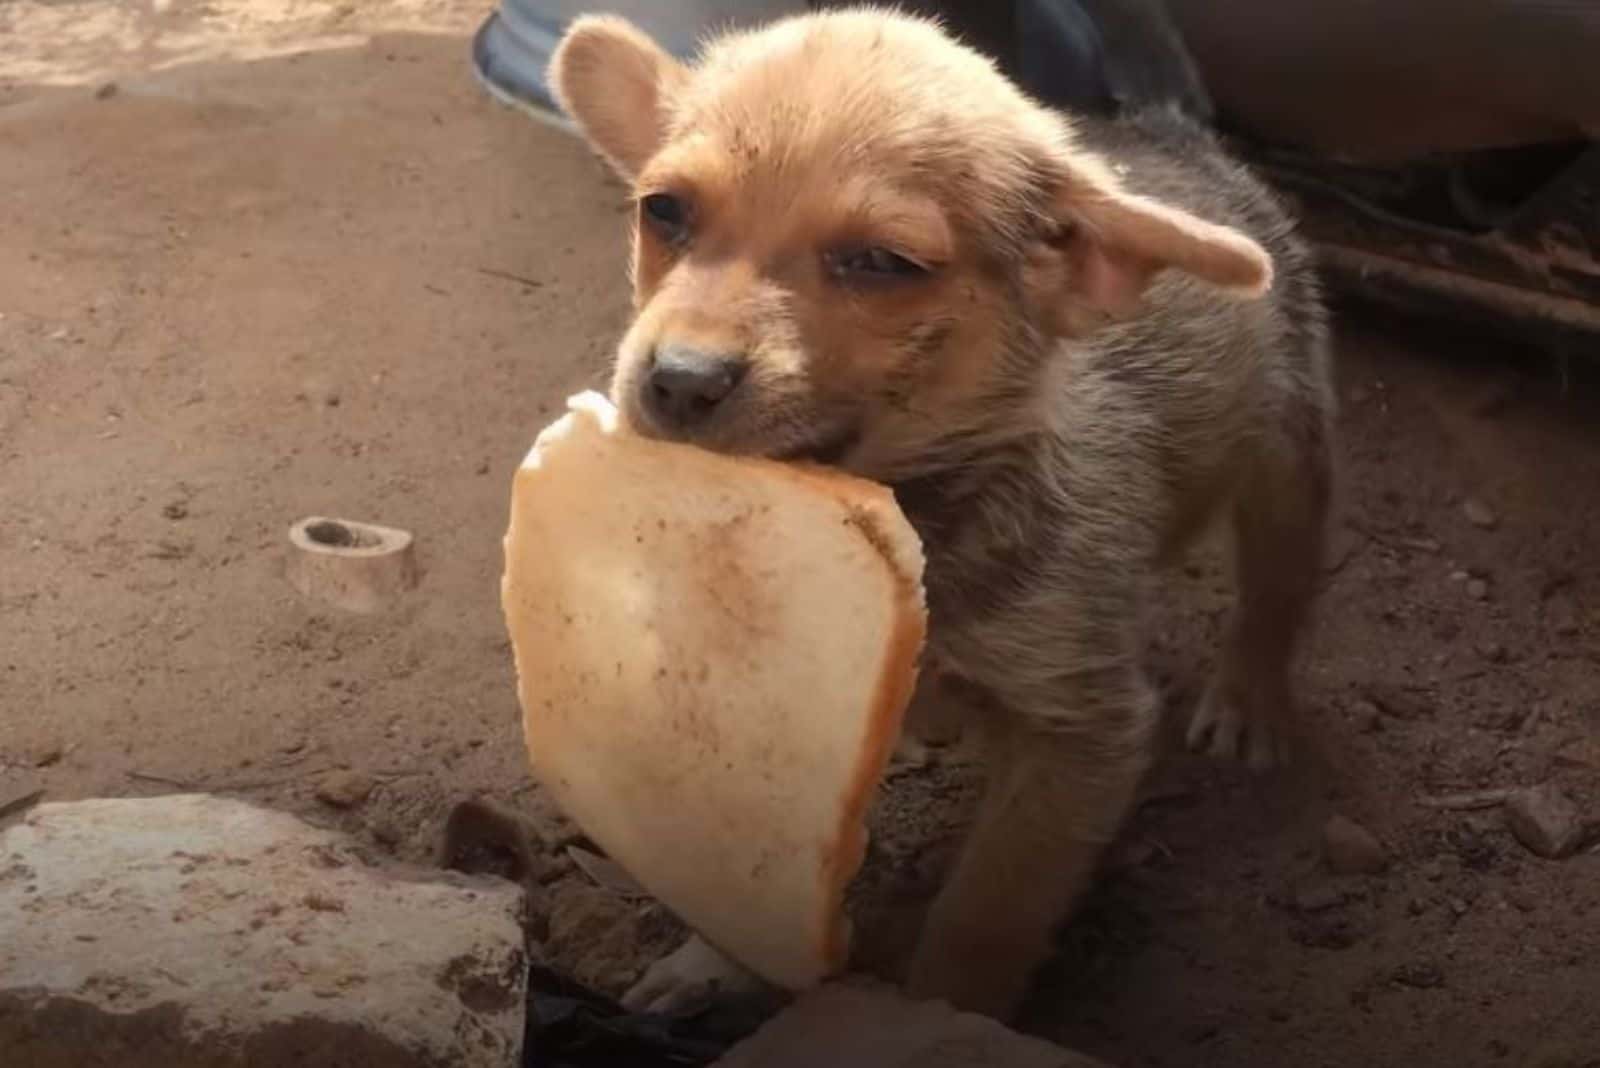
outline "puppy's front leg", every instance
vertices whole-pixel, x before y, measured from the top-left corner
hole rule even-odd
[[[1015,1011],[1037,966],[1047,957],[1055,928],[1065,918],[1092,875],[1099,856],[1128,813],[1149,757],[1155,714],[1154,695],[1132,671],[1123,679],[1073,679],[1062,704],[1009,708],[1010,716],[985,721],[991,733],[987,790],[964,851],[932,907],[910,970],[908,989],[914,996],[946,1000],[959,1008],[1005,1018]]]

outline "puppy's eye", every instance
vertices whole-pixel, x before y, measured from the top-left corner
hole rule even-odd
[[[642,197],[639,202],[642,219],[667,241],[677,243],[687,238],[690,222],[688,206],[683,199],[669,193],[652,193]]]
[[[829,253],[826,259],[830,271],[842,280],[863,282],[909,280],[924,277],[929,273],[927,268],[897,253],[881,247],[869,246],[842,249]]]

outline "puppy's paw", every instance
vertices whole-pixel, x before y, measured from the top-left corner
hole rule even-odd
[[[1291,698],[1285,686],[1264,690],[1230,684],[1222,677],[1212,682],[1196,709],[1187,730],[1186,741],[1189,748],[1217,758],[1242,762],[1253,772],[1262,773],[1287,764],[1289,760],[1288,740],[1282,728],[1291,713]]]
[[[651,1013],[675,1016],[692,1015],[707,1008],[719,999],[766,994],[770,989],[765,982],[732,961],[697,936],[692,937],[672,953],[653,964],[622,998],[622,1006],[631,1012]]]

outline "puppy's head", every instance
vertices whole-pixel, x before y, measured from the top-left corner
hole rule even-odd
[[[612,396],[630,423],[645,434],[697,443],[722,451],[824,461],[884,480],[917,474],[983,436],[1012,400],[1025,396],[1056,341],[1133,310],[1154,274],[1171,267],[1237,293],[1260,294],[1271,280],[1265,251],[1240,234],[1123,191],[1106,163],[1076,146],[1067,121],[1027,100],[985,60],[922,19],[861,10],[798,17],[713,42],[692,67],[681,64],[625,21],[591,16],[576,21],[554,56],[550,77],[558,98],[595,148],[633,186],[637,208],[633,268],[637,316],[619,351]]]

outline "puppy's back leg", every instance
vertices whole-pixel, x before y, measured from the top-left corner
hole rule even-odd
[[[1310,400],[1300,403],[1281,427],[1282,433],[1262,441],[1240,479],[1231,507],[1231,540],[1238,599],[1213,677],[1188,729],[1189,746],[1223,757],[1244,759],[1252,769],[1263,770],[1286,760],[1294,700],[1290,678],[1294,653],[1307,624],[1319,583],[1332,491],[1331,434],[1327,412]]]

